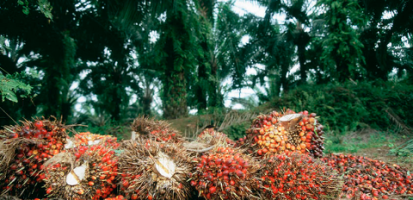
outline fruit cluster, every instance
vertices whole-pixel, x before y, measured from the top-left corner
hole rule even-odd
[[[188,154],[184,149],[181,144],[173,143],[162,143],[147,139],[138,138],[136,141],[125,141],[122,146],[124,150],[119,157],[120,191],[127,199],[150,199],[187,199],[190,192],[190,187],[187,181],[187,173],[190,169],[190,158]]]
[[[408,170],[394,164],[389,164],[382,161],[375,160],[368,158],[359,156],[338,154],[331,154],[321,159],[338,172],[343,175],[345,181],[342,190],[342,196],[349,199],[376,199],[378,198],[387,199],[392,195],[413,195],[413,180],[411,175],[409,175]]]
[[[221,132],[217,131],[213,128],[207,128],[201,132],[198,136],[199,140],[198,141],[204,142],[204,143],[213,145],[220,144],[224,145],[225,146],[232,145],[230,146],[235,145],[235,142],[232,140],[225,134]]]
[[[238,142],[238,146],[246,145],[249,149],[250,153],[254,153],[259,156],[263,156],[267,153],[271,155],[293,152],[298,152],[306,154],[308,153],[315,157],[322,157],[323,146],[324,138],[321,136],[324,134],[322,125],[315,119],[316,115],[315,113],[309,114],[307,110],[296,114],[292,110],[287,110],[284,115],[275,111],[267,115],[259,115],[253,122],[251,128],[247,130],[245,138],[241,138]]]
[[[117,138],[109,135],[105,135],[93,134],[89,132],[82,132],[75,135],[74,136],[74,140],[75,146],[88,146],[100,144],[109,146],[114,149],[116,149],[121,145],[117,142]]]
[[[138,134],[138,136],[145,139],[149,138],[154,139],[159,142],[170,142],[179,143],[183,141],[184,140],[180,134],[178,134],[178,131],[174,129],[167,123],[163,121],[155,120],[142,117],[138,118],[136,118],[133,122],[131,126],[131,129]]]
[[[105,200],[126,200],[126,198],[121,195],[117,195],[119,196],[109,198],[105,198]]]
[[[5,195],[6,193],[20,197],[29,198],[34,193],[41,194],[44,190],[41,188],[43,179],[45,178],[45,174],[41,171],[44,167],[44,162],[61,152],[66,142],[67,135],[65,126],[58,121],[42,120],[39,119],[34,122],[27,121],[23,122],[22,126],[15,126],[5,127],[0,133],[3,139],[0,142],[1,149],[0,152],[1,156],[0,169],[2,175],[0,178],[0,187]]]
[[[250,156],[243,154],[238,150],[230,147],[220,147],[215,150],[207,153],[196,159],[196,166],[194,171],[191,175],[191,179],[190,184],[198,191],[200,195],[207,199],[250,199],[254,198],[253,193],[254,186],[253,175],[259,166],[257,164]]]
[[[260,169],[257,174],[258,176],[257,181],[261,189],[263,199],[322,199],[327,196],[331,198],[338,197],[340,190],[340,178],[336,172],[330,167],[306,154],[294,153],[290,155],[272,155],[266,158],[265,157],[263,168]]]
[[[95,145],[91,146],[82,146],[69,150],[54,157],[45,164],[46,166],[44,170],[46,175],[44,180],[47,193],[49,197],[57,197],[67,199],[97,199],[109,197],[116,186],[115,179],[118,173],[118,161],[114,151],[106,146],[102,145]]]

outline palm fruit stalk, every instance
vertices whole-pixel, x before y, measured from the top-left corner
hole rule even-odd
[[[297,114],[291,110],[287,110],[284,114],[279,113],[275,111],[267,115],[259,115],[253,122],[251,128],[246,131],[246,136],[237,142],[238,146],[242,146],[248,148],[250,153],[252,153],[257,156],[262,156],[266,154],[272,155],[277,154],[297,152],[305,154],[309,154],[315,157],[322,157],[322,152],[324,148],[323,126],[316,119],[316,114],[314,113],[308,114],[308,112],[304,111]]]
[[[45,193],[42,187],[45,174],[41,171],[44,167],[44,162],[62,151],[66,142],[67,135],[66,130],[67,127],[57,120],[36,119],[33,121],[23,121],[22,125],[8,126],[4,127],[0,132],[0,158],[1,156],[0,165],[0,187],[2,190],[2,194],[8,194],[23,198],[31,198],[33,195],[40,196]]]
[[[188,198],[190,193],[190,187],[187,181],[188,177],[188,172],[191,167],[191,158],[180,143],[163,143],[150,139],[137,138],[137,141],[125,141],[122,145],[123,151],[119,157],[120,187],[120,193],[124,195],[126,199],[175,199],[180,200]]]
[[[132,131],[134,131],[138,136],[139,137],[146,139],[148,138],[152,138],[159,142],[167,142],[180,143],[184,141],[184,139],[179,133],[178,135],[178,131],[171,127],[170,128],[170,124],[164,121],[156,120],[143,117],[139,117],[134,120],[131,126]]]
[[[88,199],[97,199],[111,197],[111,196],[116,188],[116,184],[115,180],[118,173],[118,160],[113,149],[106,145],[93,145],[91,146],[79,146],[57,155],[48,161],[44,170],[46,175],[45,180],[45,184],[46,192],[50,198],[61,198],[73,200]]]
[[[263,166],[257,173],[258,178],[257,181],[261,189],[261,198],[264,199],[337,199],[340,193],[341,187],[343,181],[334,169],[306,154],[293,153],[290,155],[272,155],[265,158]]]
[[[259,168],[259,164],[250,156],[242,153],[239,149],[235,149],[230,147],[219,147],[206,153],[200,157],[196,158],[196,164],[195,168],[191,174],[190,184],[198,191],[199,195],[207,199],[256,199],[259,197],[254,195],[254,189],[256,185],[253,178],[255,173]]]
[[[406,199],[409,197],[413,197],[413,179],[408,169],[403,168],[398,165],[389,163],[360,156],[339,154],[331,154],[322,158],[322,161],[332,167],[344,177],[345,182],[342,191],[341,197],[349,199]]]

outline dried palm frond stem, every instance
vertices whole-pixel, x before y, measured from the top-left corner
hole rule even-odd
[[[190,157],[181,144],[173,143],[160,143],[150,139],[137,138],[137,141],[125,141],[122,146],[123,151],[119,157],[119,172],[121,176],[120,186],[121,192],[128,199],[187,199],[189,194],[189,186],[187,180],[187,176],[190,169]]]

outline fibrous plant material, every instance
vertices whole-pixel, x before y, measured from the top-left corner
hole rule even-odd
[[[196,158],[196,165],[191,176],[190,184],[199,192],[199,195],[207,199],[256,199],[259,197],[254,195],[254,188],[256,184],[253,177],[259,166],[258,162],[254,160],[251,156],[244,154],[238,149],[227,147],[219,147],[214,150],[206,153],[200,157]]]
[[[359,156],[339,154],[332,154],[322,158],[322,161],[332,167],[343,176],[345,181],[342,190],[341,197],[349,199],[375,199],[379,198],[384,199],[404,199],[408,197],[413,197],[413,180],[408,170],[401,167],[399,165],[386,163],[382,161],[375,160],[368,158]]]
[[[0,174],[0,187],[2,190],[2,194],[9,194],[24,198],[30,198],[33,193],[39,196],[45,191],[42,187],[45,174],[41,171],[44,167],[44,162],[62,151],[68,137],[66,131],[67,127],[57,120],[34,119],[34,122],[30,121],[23,121],[22,125],[10,126],[6,126],[0,133],[1,138],[0,143]]]
[[[334,169],[306,154],[293,153],[290,155],[272,155],[266,158],[263,162],[263,168],[260,169],[257,174],[258,177],[257,181],[261,189],[261,198],[266,199],[337,199],[341,190],[342,180]]]
[[[136,141],[125,141],[122,146],[123,151],[119,157],[120,187],[120,191],[128,199],[187,199],[190,192],[190,187],[187,181],[188,177],[188,173],[191,167],[191,158],[181,144],[177,143],[162,143],[154,140],[138,138]]]
[[[180,134],[179,135],[177,130],[173,129],[167,122],[158,120],[150,119],[143,117],[139,117],[134,120],[131,127],[132,131],[136,132],[136,134],[140,137],[145,139],[149,138],[153,138],[157,141],[160,142],[171,142],[178,143],[183,142],[183,138]]]
[[[212,145],[218,145],[224,147],[236,145],[234,144],[236,143],[232,140],[225,134],[216,130],[212,127],[213,128],[207,128],[202,131],[198,136],[197,141]]]
[[[6,195],[0,195],[0,200],[20,200],[18,197]]]
[[[72,142],[74,143],[74,146],[90,146],[99,144],[109,146],[114,149],[116,149],[118,148],[120,144],[117,142],[117,138],[113,136],[107,135],[103,135],[95,134],[88,132],[80,132],[82,133],[75,134]]]
[[[54,198],[60,197],[66,199],[97,199],[109,197],[116,188],[116,183],[114,182],[118,173],[118,161],[112,148],[105,145],[93,145],[91,146],[79,146],[65,152],[57,155],[45,163],[45,185],[47,196]]]
[[[258,156],[279,154],[293,152],[298,152],[311,155],[315,157],[322,157],[322,152],[324,148],[323,126],[317,121],[315,112],[310,114],[306,111],[296,113],[288,109],[284,114],[279,113],[275,111],[267,115],[259,115],[253,122],[251,128],[246,131],[246,136],[237,142],[237,146],[247,147],[249,149],[249,153],[253,153]]]

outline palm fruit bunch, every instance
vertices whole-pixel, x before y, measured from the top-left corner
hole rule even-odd
[[[190,169],[191,163],[190,157],[181,144],[177,143],[162,143],[152,139],[137,138],[137,141],[125,141],[122,145],[123,152],[119,155],[120,192],[128,199],[183,199],[187,199],[190,193],[190,187],[187,181],[188,177],[187,173]]]
[[[113,136],[107,135],[103,135],[95,134],[88,132],[80,132],[82,133],[75,134],[72,142],[74,143],[74,146],[88,146],[100,144],[109,146],[114,149],[116,149],[121,145],[117,142],[117,138]]]
[[[161,142],[168,142],[179,143],[184,141],[183,137],[179,134],[177,130],[173,129],[167,122],[163,121],[150,119],[143,117],[139,117],[134,120],[131,126],[132,131],[134,131],[140,137],[145,138],[143,139],[150,138],[154,138],[156,141]]]
[[[342,183],[342,181],[338,174],[334,169],[306,154],[293,153],[289,155],[282,154],[278,155],[271,155],[265,158],[263,166],[257,173],[257,180],[258,184],[261,189],[261,198],[264,199],[335,199],[339,196]]]
[[[121,195],[119,195],[115,197],[105,198],[105,200],[126,200],[126,198]]]
[[[309,114],[307,110],[296,114],[293,110],[287,110],[282,114],[275,111],[272,112],[268,115],[259,115],[253,122],[251,128],[246,131],[246,136],[238,141],[238,146],[243,146],[249,148],[249,153],[254,153],[259,156],[262,156],[268,153],[269,155],[274,154],[279,154],[293,152],[299,152],[305,154],[309,154],[315,157],[322,157],[323,153],[322,152],[324,148],[323,126],[316,120],[316,114],[314,113]]]
[[[66,130],[66,126],[57,120],[37,119],[33,121],[24,121],[21,125],[7,126],[0,130],[0,187],[3,194],[10,194],[18,197],[27,198],[31,198],[33,194],[40,195],[45,192],[42,186],[45,175],[42,171],[44,162],[62,151],[66,142],[67,135]]]
[[[251,156],[244,154],[238,149],[227,147],[219,147],[206,153],[200,157],[196,158],[196,164],[195,168],[191,174],[190,184],[199,192],[199,195],[207,199],[255,199],[259,197],[254,196],[254,186],[256,186],[254,179],[254,174],[259,168],[258,162],[254,160]]]
[[[118,173],[118,160],[113,149],[105,145],[93,145],[91,146],[79,146],[62,153],[55,156],[46,163],[44,171],[46,175],[45,178],[45,184],[46,192],[50,198],[79,199],[97,199],[110,197],[113,192],[116,188],[115,180]]]
[[[235,145],[235,142],[232,140],[225,134],[216,130],[214,127],[206,127],[198,136],[198,141],[213,145],[220,144],[227,146],[229,145],[231,146]]]
[[[401,167],[399,165],[386,163],[382,161],[375,160],[360,156],[337,154],[332,154],[322,158],[322,161],[332,167],[343,176],[345,181],[342,190],[342,197],[350,199],[375,199],[379,198],[383,199],[396,198],[401,198],[405,195],[413,196],[413,180],[408,170]]]

